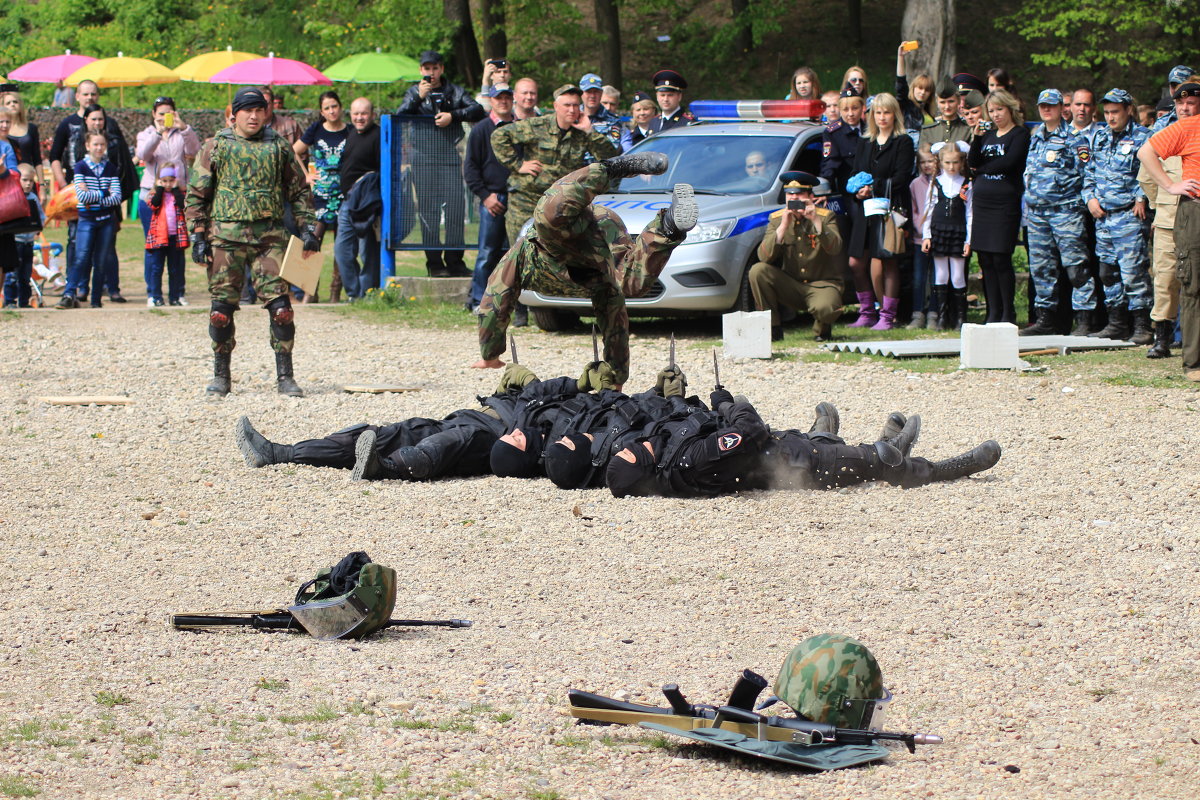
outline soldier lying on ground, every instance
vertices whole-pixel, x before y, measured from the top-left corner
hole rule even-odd
[[[529,289],[557,296],[590,298],[604,343],[604,359],[615,371],[618,390],[629,375],[629,320],[624,298],[641,296],[653,286],[674,248],[680,244],[699,219],[691,185],[675,184],[671,206],[660,211],[635,240],[631,238],[618,214],[604,207],[591,205],[593,197],[606,191],[613,180],[634,175],[665,173],[668,164],[666,155],[651,152],[625,155],[587,166],[556,181],[537,203],[531,230],[515,243],[493,271],[480,306],[479,334],[481,358],[473,368],[498,368],[504,365],[498,358],[505,351],[505,333],[520,292]]]
[[[719,419],[694,419],[668,424],[656,435],[619,451],[609,462],[606,478],[611,492],[618,498],[628,495],[713,496],[754,489],[833,489],[880,479],[905,489],[960,478],[991,468],[998,462],[1002,450],[995,441],[988,441],[959,456],[935,463],[909,454],[920,432],[920,416],[906,418],[897,412],[890,417],[879,442],[854,446],[827,441],[792,430],[772,432],[748,401],[741,397],[721,403]]]

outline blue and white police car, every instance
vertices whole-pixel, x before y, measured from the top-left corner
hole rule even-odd
[[[785,205],[779,175],[797,168],[817,175],[821,158],[821,103],[805,101],[696,101],[690,108],[704,122],[674,128],[647,138],[632,149],[664,152],[670,159],[669,171],[659,176],[639,176],[623,179],[594,201],[617,212],[635,237],[659,210],[668,206],[675,183],[692,184],[700,210],[699,223],[671,256],[658,281],[644,297],[626,299],[630,316],[665,316],[700,315],[753,309],[747,276],[771,213]],[[543,330],[561,330],[577,323],[579,315],[591,313],[589,299],[560,297],[527,290],[520,296]]]

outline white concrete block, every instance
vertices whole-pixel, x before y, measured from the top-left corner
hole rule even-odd
[[[961,367],[966,368],[997,369],[1018,369],[1028,365],[1019,358],[1018,335],[1017,326],[1011,323],[972,324],[967,322],[961,328]]]
[[[724,355],[730,358],[751,358],[768,359],[772,357],[770,326],[770,311],[759,312],[734,312],[723,315],[723,333]]]

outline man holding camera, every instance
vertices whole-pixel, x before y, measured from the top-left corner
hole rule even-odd
[[[423,244],[438,248],[425,251],[427,269],[430,277],[470,277],[472,273],[465,267],[462,249],[440,249],[440,222],[444,209],[447,245],[452,247],[464,245],[465,200],[461,180],[461,161],[457,148],[464,135],[462,122],[477,122],[484,117],[484,110],[465,89],[444,79],[444,59],[435,50],[425,50],[420,55],[422,79],[408,89],[396,114],[432,117],[435,129],[413,126],[411,137],[411,164]]]
[[[752,266],[749,273],[749,281],[757,309],[771,311],[772,341],[780,341],[784,336],[779,312],[785,307],[808,312],[814,317],[813,330],[817,342],[830,338],[832,325],[841,312],[843,287],[841,268],[829,257],[842,251],[843,243],[832,212],[816,205],[813,190],[819,180],[807,172],[791,171],[781,175],[787,204],[785,208],[771,214],[758,254],[760,261]]]

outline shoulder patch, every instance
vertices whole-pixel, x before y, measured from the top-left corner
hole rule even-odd
[[[817,215],[824,217],[834,216],[834,212],[828,209],[824,208],[817,208],[816,211]]]
[[[841,119],[828,123],[825,128],[826,132],[832,132],[838,130],[844,123]]]
[[[1085,143],[1078,146],[1076,150],[1076,154],[1080,161],[1085,163],[1090,160],[1091,155],[1089,146]]]
[[[785,209],[779,209],[769,214],[769,219],[776,219],[782,216]]]
[[[831,154],[832,148],[832,142],[828,140],[823,142],[822,154],[824,158],[829,158]]]
[[[742,436],[738,433],[733,432],[724,434],[719,437],[718,446],[720,451],[725,452],[735,449],[742,443]]]

